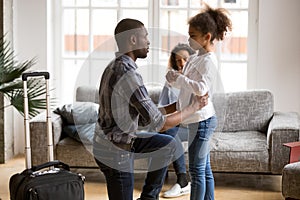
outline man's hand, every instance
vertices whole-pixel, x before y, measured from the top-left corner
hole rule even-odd
[[[204,94],[206,95],[200,96],[194,95],[192,105],[196,110],[199,110],[206,106],[208,103],[208,93]]]
[[[176,80],[180,74],[179,72],[171,70],[172,71],[168,71],[166,75],[166,80],[169,82],[167,83],[172,83],[176,81]]]

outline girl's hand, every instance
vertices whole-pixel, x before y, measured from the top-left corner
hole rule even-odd
[[[208,103],[208,93],[204,94],[206,95],[200,96],[194,95],[193,98],[192,106],[197,110],[199,110],[206,106]]]
[[[167,83],[172,83],[176,81],[176,80],[180,74],[179,72],[171,70],[172,71],[168,71],[166,75],[166,80],[169,82]]]

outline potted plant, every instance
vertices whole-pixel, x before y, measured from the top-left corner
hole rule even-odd
[[[18,62],[15,58],[14,52],[11,47],[9,42],[5,41],[4,36],[0,40],[0,92],[9,100],[9,104],[0,108],[4,109],[5,107],[12,106],[22,115],[24,115],[23,84],[21,77],[22,73],[30,69],[35,63],[35,59],[28,60],[23,62]],[[27,81],[28,83],[28,98],[29,112],[29,116],[32,117],[38,114],[40,109],[46,109],[46,101],[44,97],[45,92],[45,85],[41,78],[34,78]]]

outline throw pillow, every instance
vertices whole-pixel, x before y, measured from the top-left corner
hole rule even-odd
[[[63,132],[67,134],[70,137],[78,141],[78,142],[82,142],[84,144],[91,144],[93,143],[93,139],[95,128],[96,123],[89,123],[91,124],[75,125],[67,125],[63,127]]]
[[[65,124],[73,124],[80,125],[94,123],[97,121],[99,104],[98,104],[91,102],[75,102],[72,104],[67,104],[57,108],[57,109],[53,111],[57,114],[61,115],[62,119],[64,120]]]

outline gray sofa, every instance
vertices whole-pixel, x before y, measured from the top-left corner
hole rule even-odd
[[[253,173],[281,174],[284,166],[288,163],[289,155],[289,149],[281,145],[284,143],[298,141],[300,136],[299,129],[300,122],[298,113],[292,112],[274,112],[274,99],[272,93],[266,90],[255,90],[249,91],[220,94],[214,96],[213,100],[217,113],[219,124],[211,142],[211,161],[213,172],[230,172]],[[55,158],[68,164],[72,167],[81,168],[93,168],[97,167],[91,153],[91,145],[84,145],[80,142],[66,136],[62,137],[63,127],[63,118],[59,115],[52,112],[52,122],[54,137],[54,142]],[[46,146],[46,126],[44,112],[30,120],[32,155],[33,166],[47,161]],[[76,96],[76,101],[83,102],[97,102],[97,89],[87,86],[77,87]],[[158,85],[151,86],[147,86],[150,97],[157,103],[162,86]],[[145,169],[146,164],[145,161],[136,160],[135,164],[136,170]],[[187,150],[187,142],[183,140],[183,145]]]
[[[285,198],[286,199],[296,199],[300,200],[300,162],[296,162],[288,164],[283,168],[282,179],[282,194]]]

